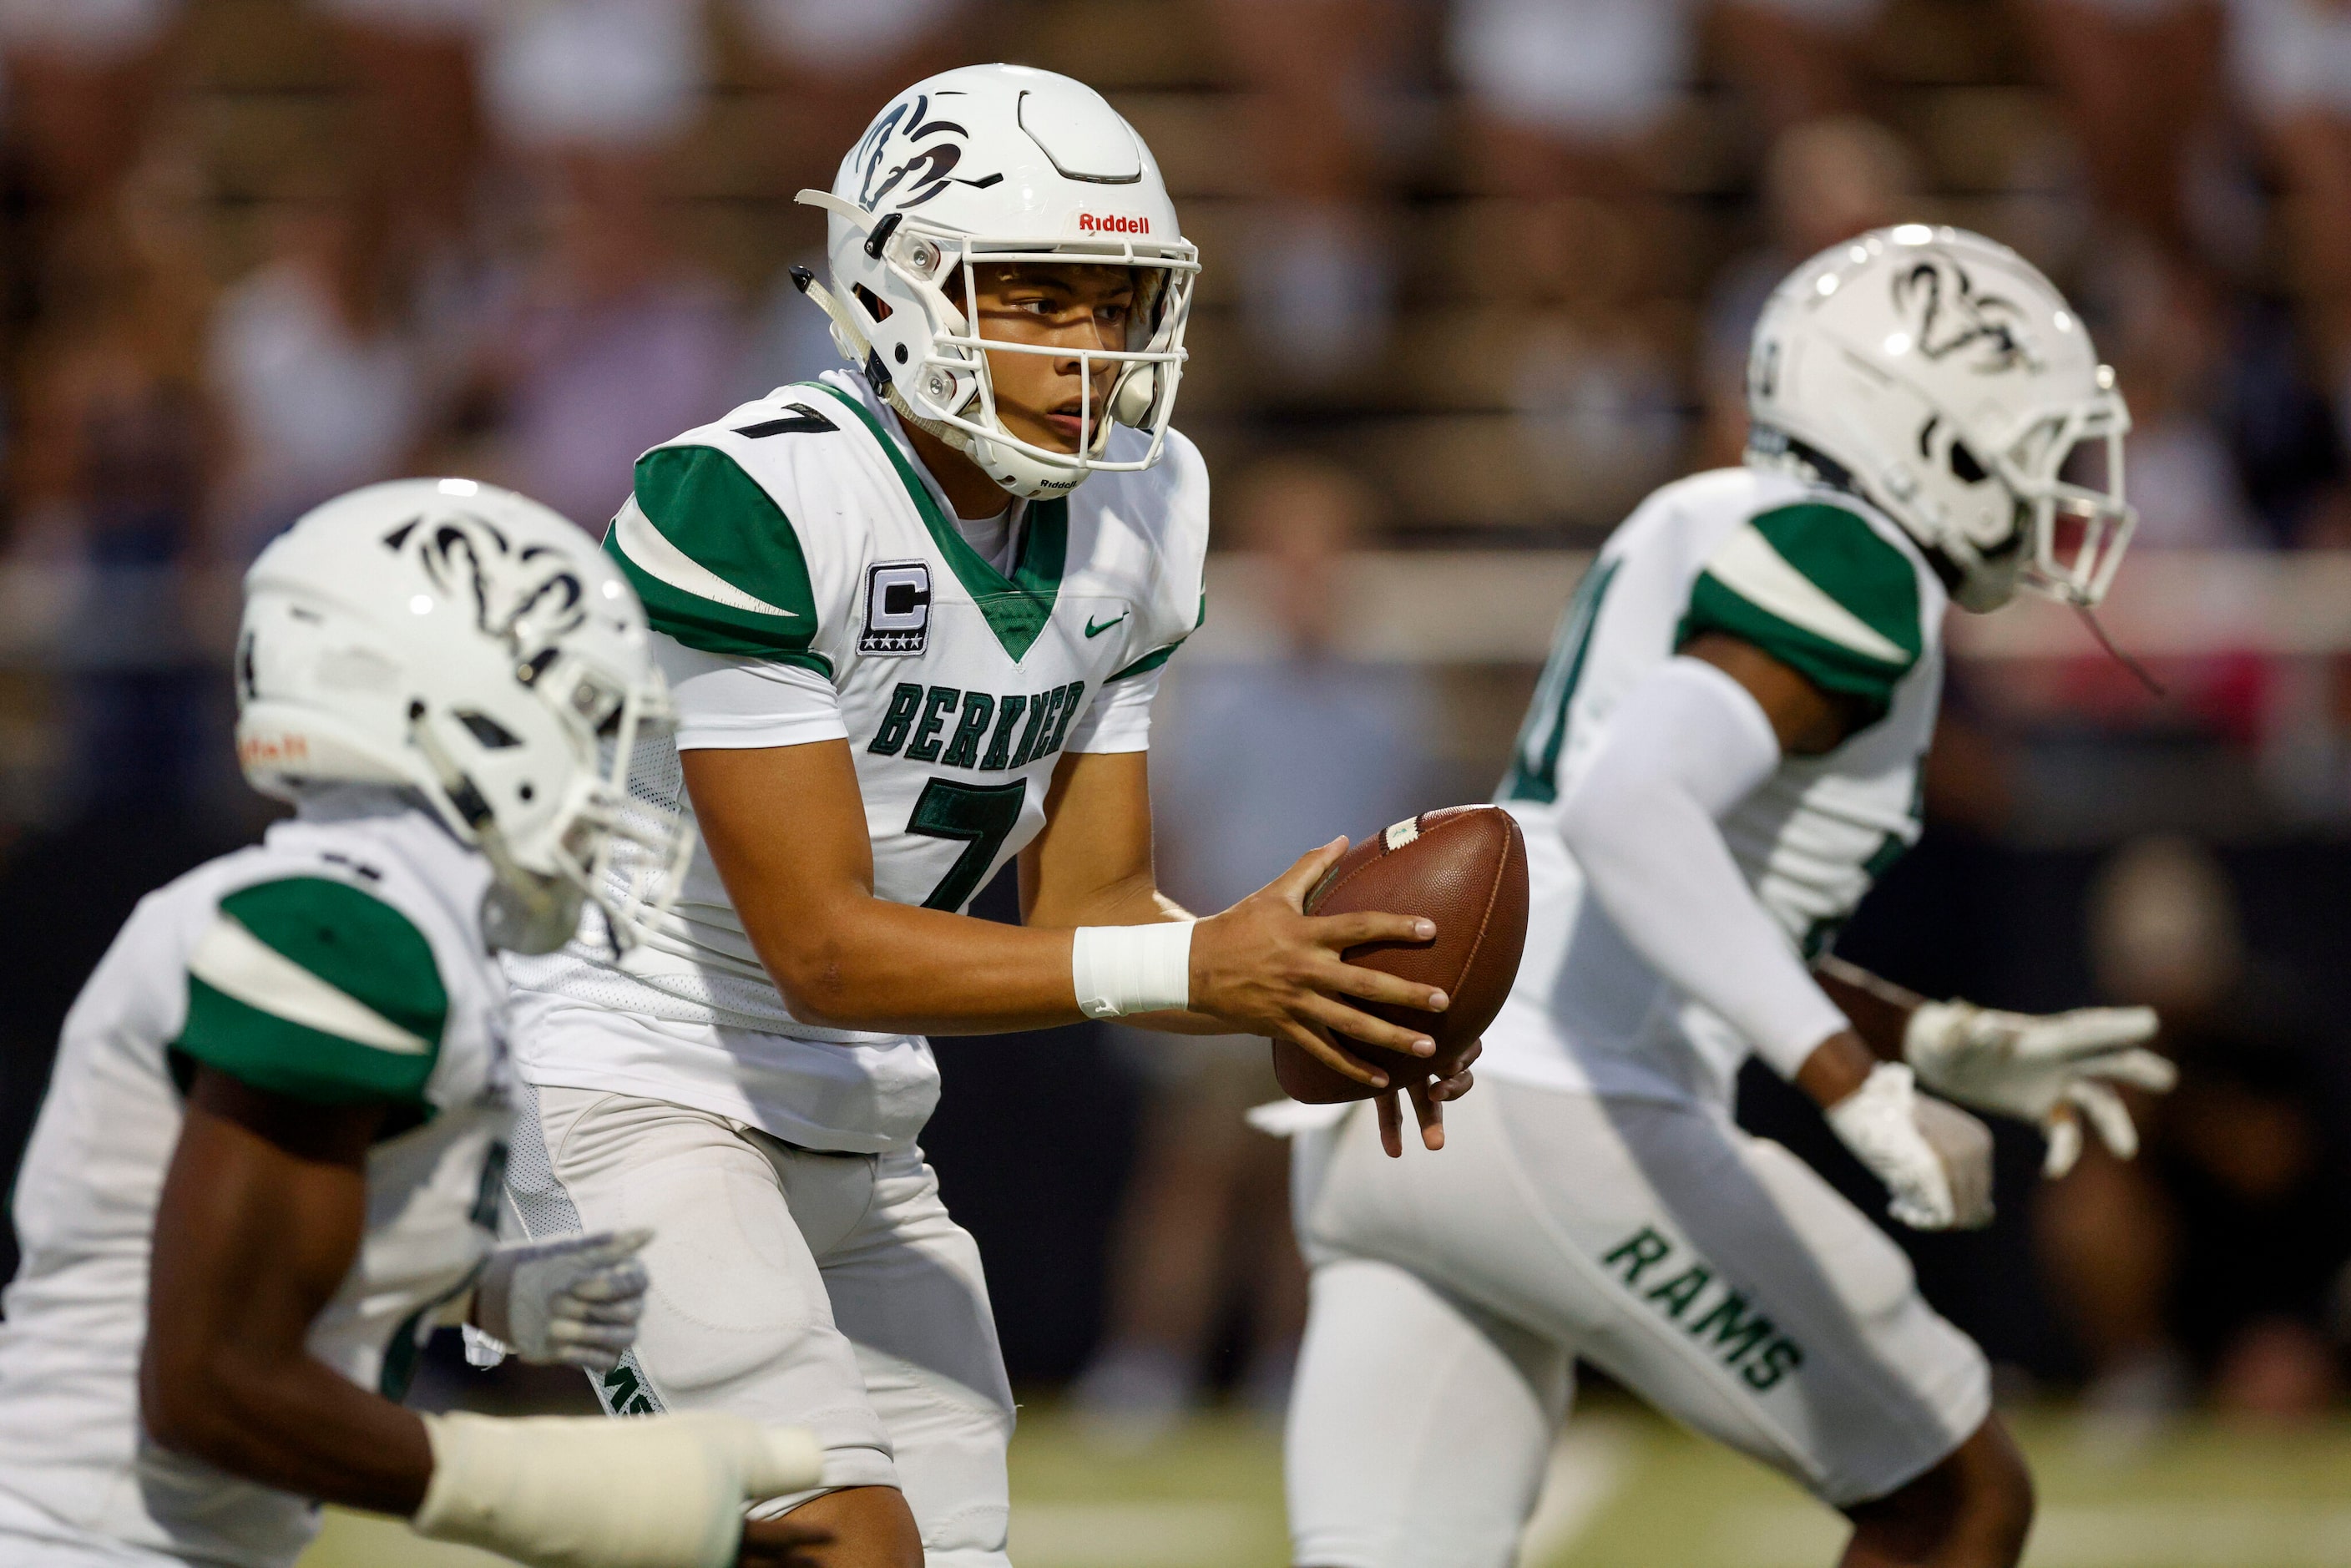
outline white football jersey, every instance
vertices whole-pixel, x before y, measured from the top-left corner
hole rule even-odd
[[[1742,468],[1699,474],[1654,493],[1607,541],[1572,598],[1499,797],[1521,822],[1529,849],[1531,910],[1525,955],[1510,998],[1487,1035],[1479,1071],[1536,1084],[1727,1103],[1748,1044],[1721,1019],[1656,976],[1591,897],[1557,828],[1553,812],[1605,738],[1613,708],[1646,673],[1699,632],[1719,631],[1758,645],[1831,693],[1859,702],[1870,721],[1826,756],[1785,758],[1773,776],[1720,822],[1726,842],[1760,903],[1807,957],[1823,952],[1883,871],[1918,837],[1920,775],[1939,706],[1945,587],[1901,528],[1855,497],[1775,473]]]
[[[1016,508],[1013,557],[999,570],[969,544],[889,411],[861,376],[841,371],[778,390],[646,454],[606,543],[642,596],[683,716],[680,746],[768,746],[845,737],[855,762],[881,898],[957,912],[1040,831],[1053,768],[1065,749],[1133,749],[1090,740],[1091,722],[1134,681],[1149,680],[1203,619],[1208,484],[1196,449],[1176,434],[1152,469],[1096,474],[1070,496]],[[935,1069],[923,1040],[820,1028],[795,1019],[756,956],[706,850],[698,852],[666,924],[621,961],[588,940],[546,958],[508,960],[508,973],[524,988],[645,1021],[646,1027],[517,1030],[517,1061],[529,1081],[642,1094],[724,1113],[819,1147],[881,1148],[913,1134],[935,1102]],[[675,744],[643,747],[631,788],[688,811]],[[838,721],[795,734],[778,731],[774,715],[806,707],[808,683],[822,683]],[[708,711],[699,678],[731,681],[728,713]],[[758,678],[776,693],[772,711],[760,712]],[[1117,430],[1111,441],[1143,448],[1138,433]]]
[[[151,1239],[162,1185],[182,1126],[184,1086],[202,1062],[262,1088],[328,1104],[378,1098],[400,1107],[367,1161],[367,1228],[358,1259],[309,1333],[308,1353],[355,1383],[399,1398],[435,1311],[462,1294],[492,1244],[508,1116],[502,1036],[507,989],[479,925],[485,863],[420,810],[279,823],[260,845],[212,861],[141,900],[68,1013],[51,1083],[16,1187],[13,1213],[25,1257],[0,1323],[0,1561],[16,1561],[8,1542],[41,1538],[104,1552],[114,1542],[191,1562],[281,1566],[297,1558],[315,1531],[316,1505],[156,1448],[141,1431],[137,1382],[147,1319]]]

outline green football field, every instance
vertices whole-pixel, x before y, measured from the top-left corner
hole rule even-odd
[[[2193,1423],[2126,1457],[2090,1445],[2064,1416],[2017,1416],[2041,1486],[2042,1512],[2026,1562],[2035,1568],[2341,1568],[2351,1563],[2351,1420],[2285,1430]],[[1049,1406],[1028,1406],[1013,1451],[1012,1556],[1020,1568],[1286,1568],[1278,1437],[1245,1417],[1206,1417],[1142,1455],[1120,1458]],[[1554,1458],[1543,1505],[1531,1529],[1527,1568],[1826,1568],[1843,1535],[1836,1521],[1771,1474],[1623,1405],[1609,1402],[1582,1410]],[[304,1568],[481,1568],[495,1559],[418,1542],[399,1526],[359,1515],[334,1515]]]

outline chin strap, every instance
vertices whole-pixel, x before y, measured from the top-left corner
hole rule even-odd
[[[968,456],[971,438],[964,431],[917,413],[879,366],[871,342],[840,300],[804,266],[794,265],[788,273],[795,287],[824,311],[833,325],[837,346],[850,362],[860,367],[876,392],[902,420]]]
[[[852,363],[862,363],[872,357],[873,351],[870,341],[842,304],[806,266],[794,265],[788,271],[795,288],[820,307],[830,319],[836,335],[836,345]]]
[[[2168,689],[2136,658],[2116,644],[2089,606],[2074,601],[2072,607],[2106,653],[2133,674],[2153,696],[2161,699],[2168,696]]]
[[[449,804],[473,836],[474,846],[489,863],[493,873],[482,905],[485,934],[493,947],[534,954],[551,951],[568,940],[578,924],[580,910],[558,880],[523,867],[516,860],[493,811],[470,777],[464,773],[427,725],[423,703],[412,703],[410,737],[432,768]],[[611,939],[614,958],[622,954],[616,936]]]

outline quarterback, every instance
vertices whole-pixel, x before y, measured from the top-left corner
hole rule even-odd
[[[607,891],[683,852],[684,829],[622,796],[622,759],[667,714],[641,609],[618,572],[561,517],[519,497],[458,479],[373,486],[318,508],[265,551],[249,574],[237,658],[240,759],[251,782],[297,807],[260,844],[204,864],[142,900],[74,1005],[14,1201],[26,1257],[0,1323],[0,1560],[16,1568],[192,1563],[288,1568],[310,1540],[320,1500],[408,1517],[418,1532],[562,1568],[799,1563],[797,1526],[744,1523],[744,1504],[805,1485],[818,1463],[810,1434],[716,1415],[633,1423],[414,1415],[398,1405],[422,1342],[438,1322],[468,1322],[530,1359],[608,1369],[632,1339],[646,1290],[642,1232],[494,1246],[509,1111],[500,951],[546,951],[568,938],[592,898],[624,940],[648,911]]]
[[[1747,463],[1671,484],[1646,500],[1603,547],[1568,609],[1500,797],[1525,827],[1533,896],[1526,956],[1445,1160],[1369,1160],[1360,1116],[1302,1134],[1293,1153],[1312,1305],[1288,1433],[1294,1560],[1305,1568],[1490,1568],[1511,1562],[1583,1357],[1684,1423],[1779,1469],[1854,1522],[1844,1564],[2001,1568],[2017,1561],[2032,1514],[2030,1479],[1991,1409],[1984,1356],[1921,1300],[1903,1253],[1807,1166],[1731,1120],[1734,1073],[1750,1052],[1807,1091],[1911,1227],[1980,1226],[1991,1217],[1990,1133],[1948,1098],[2043,1123],[2055,1175],[2079,1152],[2081,1116],[2120,1155],[2136,1142],[2115,1082],[2168,1088],[2169,1065],[2138,1046],[2156,1027],[2147,1009],[2098,1009],[2040,1019],[1914,998],[1844,965],[1808,969],[1886,866],[1919,834],[1918,780],[1940,694],[1945,605],[1989,612],[2025,586],[2086,610],[2110,584],[2132,527],[2118,465],[2127,411],[2064,298],[2022,257],[1971,233],[1905,225],[1837,246],[1796,269],[1768,303],[1752,341]],[[2095,488],[2060,476],[2081,445],[2106,480]]]
[[[837,1539],[827,1563],[977,1568],[1007,1561],[1006,1447],[1014,1416],[975,1245],[948,1215],[916,1142],[939,1092],[927,1035],[983,1033],[1116,1017],[1170,1030],[1285,1037],[1346,1070],[1332,1034],[1411,1054],[1434,1044],[1351,1006],[1355,999],[1441,1009],[1442,994],[1339,961],[1364,939],[1426,940],[1434,928],[1407,916],[1305,917],[1301,897],[1342,846],[1325,846],[1234,909],[1196,922],[1155,892],[1145,768],[1150,708],[1162,667],[1203,619],[1208,493],[1199,455],[1169,426],[1196,264],[1146,147],[1102,97],[1066,77],[997,64],[949,71],[902,92],[843,159],[832,191],[801,193],[830,214],[829,284],[800,275],[853,369],[782,389],[645,454],[605,547],[644,600],[681,716],[676,736],[631,778],[639,797],[690,811],[703,841],[672,914],[624,957],[594,942],[514,964],[517,1064],[536,1093],[539,1141],[518,1140],[509,1186],[533,1235],[650,1227],[653,1288],[637,1347],[600,1385],[614,1411],[725,1409],[813,1424],[827,1448],[822,1494],[782,1503]],[[961,912],[1016,857],[1025,925],[1005,926]],[[1429,1144],[1457,1079],[1415,1100]],[[1392,1092],[1380,1103],[1392,1141],[1401,1117]]]

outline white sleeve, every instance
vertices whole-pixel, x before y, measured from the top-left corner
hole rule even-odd
[[[1101,695],[1075,724],[1062,749],[1071,753],[1110,753],[1148,750],[1152,707],[1164,670],[1155,669],[1108,684]]]
[[[678,749],[766,748],[842,738],[848,736],[835,689],[820,673],[797,664],[721,656],[689,648],[657,632],[651,637],[656,660],[668,682],[678,715]]]
[[[1822,1041],[1850,1023],[1812,977],[1790,938],[1756,899],[1722,837],[1718,820],[1771,776],[1782,758],[1776,735],[1756,698],[1728,674],[1702,661],[1678,656],[1642,679],[1611,715],[1606,737],[1560,806],[1559,828],[1602,906],[1633,946],[1669,982],[1731,1023],[1774,1071],[1790,1077]]]

